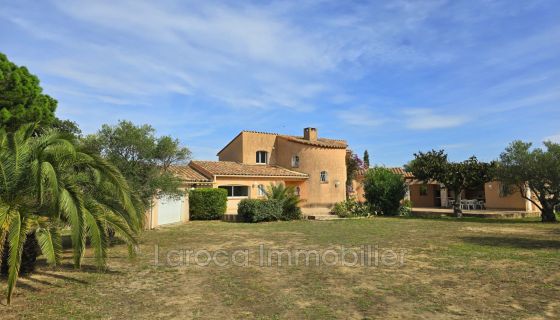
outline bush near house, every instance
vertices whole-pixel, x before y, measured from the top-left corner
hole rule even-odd
[[[372,214],[371,207],[366,203],[362,203],[357,201],[353,198],[334,204],[333,213],[342,218],[355,217],[366,217]]]
[[[238,214],[241,221],[246,222],[251,222],[255,223],[257,222],[276,221],[282,218],[283,209],[282,202],[274,199],[243,199],[238,206]]]
[[[267,200],[276,200],[282,204],[282,214],[278,219],[286,221],[293,220],[297,220],[302,218],[302,213],[301,209],[299,205],[302,201],[296,193],[294,186],[286,186],[283,184],[278,184],[276,185],[272,184],[267,188],[266,195]]]
[[[410,215],[412,211],[413,204],[411,200],[407,199],[406,199],[402,201],[399,211],[399,214],[402,216],[410,216]]]
[[[221,219],[225,213],[227,208],[227,191],[219,188],[201,188],[197,189],[194,189],[189,192],[189,208],[190,218],[193,220],[214,220]]]
[[[394,173],[387,169],[382,167],[376,167],[367,171],[364,180],[364,184],[365,196],[368,202],[379,214],[388,215],[399,215],[399,209],[401,205],[401,201],[404,197],[406,193],[406,186],[402,176]]]

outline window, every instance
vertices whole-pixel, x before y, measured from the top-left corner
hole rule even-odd
[[[292,158],[292,167],[296,168],[299,167],[299,160],[300,160],[298,155],[294,155]]]
[[[219,188],[225,189],[227,192],[227,196],[230,197],[247,197],[249,193],[249,187],[247,186],[219,186]]]
[[[256,154],[256,163],[259,164],[267,164],[268,162],[268,152],[264,151],[257,151]]]
[[[295,193],[297,197],[298,195],[298,198],[301,194],[301,190],[299,186],[298,185],[295,189]]]
[[[261,184],[259,184],[257,188],[257,192],[258,196],[265,196],[266,194],[265,186]]]
[[[500,182],[500,186],[499,195],[501,197],[506,197],[511,194],[511,190],[510,186],[509,186],[505,184]]]
[[[321,183],[327,183],[328,181],[328,172],[326,171],[321,171],[320,175],[320,179]]]
[[[427,185],[421,185],[420,188],[420,196],[427,196],[428,194],[428,189]]]

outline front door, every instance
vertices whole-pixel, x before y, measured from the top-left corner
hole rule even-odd
[[[434,190],[434,207],[441,207],[441,190],[439,186],[433,186]]]

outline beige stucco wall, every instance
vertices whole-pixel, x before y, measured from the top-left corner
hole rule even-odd
[[[302,185],[302,198],[306,200],[301,205],[304,214],[309,214],[328,213],[337,202],[344,201],[346,197],[346,164],[345,159],[346,153],[346,149],[333,149],[323,148],[292,142],[279,137],[276,144],[277,148],[276,158],[277,164],[283,167],[308,174],[310,178]],[[299,168],[292,168],[291,161],[293,155],[298,155],[300,159]],[[320,171],[327,171],[329,179],[327,183],[320,183]]]
[[[528,205],[528,201],[522,198],[518,190],[515,190],[513,193],[506,196],[500,196],[501,183],[498,181],[491,181],[493,182],[486,183],[484,188],[485,192],[486,205],[487,209],[503,209],[531,211]]]
[[[435,200],[435,190],[438,185],[430,184],[425,184],[427,187],[427,195],[420,195],[420,191],[422,184],[409,184],[410,195],[410,199],[413,207],[436,207]]]
[[[275,150],[276,140],[277,136],[272,134],[266,134],[250,132],[243,132],[243,147],[242,151],[243,155],[243,159],[242,162],[246,164],[256,164],[256,151],[264,151],[268,152],[268,164],[276,164],[276,154]]]
[[[243,133],[241,133],[231,141],[231,143],[224,148],[218,155],[220,161],[226,161],[243,162]]]

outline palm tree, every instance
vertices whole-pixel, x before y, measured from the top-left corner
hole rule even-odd
[[[301,218],[301,210],[299,207],[299,205],[302,201],[297,194],[294,186],[286,186],[282,183],[278,184],[272,184],[268,186],[265,192],[266,199],[274,199],[280,201],[282,204],[283,209],[282,220],[293,220]]]
[[[53,130],[46,132],[38,137],[32,133],[36,131],[36,125],[30,124],[23,126],[13,133],[0,132],[0,260],[3,250],[8,250],[8,267],[7,300],[9,305],[18,278],[24,243],[29,235],[36,236],[42,252],[50,264],[55,265],[60,263],[62,250],[60,230],[66,227],[71,230],[74,266],[79,268],[84,254],[86,240],[88,236],[93,248],[97,266],[101,269],[105,267],[109,240],[108,233],[110,229],[128,244],[132,252],[137,242],[136,235],[142,227],[141,211],[136,210],[126,181],[117,169],[99,156],[81,151],[74,138]]]

